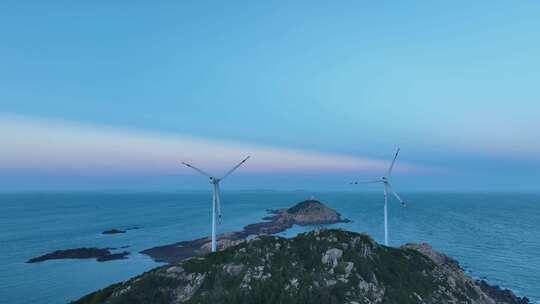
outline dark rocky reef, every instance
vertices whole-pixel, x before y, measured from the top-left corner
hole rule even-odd
[[[366,235],[342,230],[319,230],[301,234],[291,239],[274,236],[262,235],[248,241],[241,241],[236,245],[202,257],[195,257],[160,267],[121,283],[115,284],[72,302],[76,304],[121,303],[140,304],[149,303],[158,304],[181,303],[333,303],[448,304],[453,303],[488,304],[527,304],[527,299],[517,297],[510,292],[494,295],[492,287],[485,283],[479,283],[467,276],[456,261],[434,250],[427,244],[408,244],[398,248],[382,246]]]
[[[102,256],[97,258],[96,260],[99,262],[104,262],[108,261],[115,260],[127,259],[127,257],[130,253],[131,252],[124,251],[123,252],[117,253],[113,253]]]
[[[116,253],[110,252],[117,248],[75,248],[73,249],[59,250],[37,257],[29,259],[26,263],[32,263],[41,262],[54,259],[90,259],[95,258],[97,261],[102,262],[115,260],[126,259],[130,252],[125,251]],[[106,235],[126,233],[129,230],[141,229],[138,226],[134,226],[123,229],[125,230],[115,228],[103,231],[102,234]],[[120,249],[128,248],[130,246],[122,246]]]
[[[34,263],[57,259],[91,259],[95,258],[96,260],[101,262],[121,259],[125,259],[129,252],[115,253],[110,252],[115,248],[77,248],[75,249],[59,250],[37,257],[29,259],[26,263]]]
[[[106,255],[110,254],[109,248],[77,248],[75,249],[59,250],[37,257],[32,258],[27,261],[27,263],[33,263],[40,262],[48,260],[57,259],[80,259],[97,258]]]
[[[136,230],[141,228],[137,226],[132,226],[134,227],[130,227],[123,229],[117,229],[115,228],[103,231],[102,234],[118,234],[125,233],[130,230]]]
[[[350,222],[346,219],[343,219],[339,213],[320,202],[315,200],[308,200],[297,204],[290,208],[286,208],[275,210],[267,210],[273,215],[263,218],[268,221],[248,225],[241,231],[229,232],[218,235],[217,247],[220,250],[236,244],[251,235],[270,234],[275,234],[286,230],[290,228],[294,225],[315,225],[330,224],[342,222]],[[145,254],[160,262],[176,262],[189,257],[199,256],[210,252],[211,240],[208,236],[197,240],[186,241],[150,248],[140,252]]]
[[[106,230],[101,233],[104,234],[117,234],[126,233],[126,231],[125,230],[121,230],[114,228],[115,229]]]

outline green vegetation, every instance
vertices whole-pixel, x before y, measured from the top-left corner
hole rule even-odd
[[[222,251],[198,258],[192,258],[179,263],[161,267],[121,284],[116,284],[80,299],[77,303],[189,303],[343,303],[354,301],[358,303],[446,303],[454,300],[465,301],[478,298],[478,290],[468,281],[458,281],[454,291],[448,284],[442,268],[426,256],[415,250],[394,248],[379,245],[366,235],[340,230],[322,230],[301,234],[291,239],[269,236],[262,236]],[[439,293],[440,289],[449,293]]]

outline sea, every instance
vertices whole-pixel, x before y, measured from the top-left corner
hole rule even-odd
[[[93,191],[89,192],[50,192],[0,193],[0,303],[12,304],[41,303],[67,303],[91,292],[137,275],[161,265],[138,252],[151,247],[206,236],[210,233],[211,205],[211,193],[206,191],[162,192]],[[540,304],[540,194],[508,193],[400,193],[408,203],[405,209],[396,201],[389,200],[389,238],[391,247],[410,242],[428,242],[436,249],[458,260],[464,269],[472,276],[512,290],[519,295],[526,296],[534,303]],[[315,198],[335,209],[353,222],[324,226],[368,233],[379,242],[383,242],[383,195],[377,192],[260,191],[223,191],[222,196],[223,223],[218,227],[220,232],[239,230],[245,225],[257,222],[267,215],[267,209],[286,208],[306,199]],[[124,248],[131,253],[127,259],[99,263],[92,259],[51,260],[39,263],[24,263],[29,259],[55,250],[85,247],[109,247]],[[321,227],[303,227],[295,226],[279,235],[287,237]],[[140,227],[122,234],[104,235],[102,231],[114,228],[125,229],[132,227]]]

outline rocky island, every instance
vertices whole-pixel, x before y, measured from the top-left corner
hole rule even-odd
[[[75,249],[59,250],[37,257],[32,258],[27,261],[27,263],[33,263],[42,262],[47,260],[60,259],[77,259],[98,258],[107,255],[111,253],[109,248],[77,248]]]
[[[130,230],[136,230],[141,228],[137,226],[133,226],[135,227],[131,227],[123,229],[119,229],[115,228],[106,230],[101,233],[105,235],[110,234],[120,234],[125,233]]]
[[[290,228],[294,225],[314,225],[331,224],[350,221],[347,219],[343,219],[339,213],[316,200],[307,200],[297,204],[290,208],[286,208],[275,210],[267,210],[272,215],[263,219],[268,221],[248,225],[244,227],[242,231],[229,232],[218,235],[217,248],[221,250],[237,244],[251,235],[272,234],[278,233],[286,230]],[[141,251],[141,253],[147,255],[160,262],[176,262],[189,257],[204,255],[210,252],[211,242],[209,237],[188,241],[182,241],[177,243],[155,247]]]
[[[242,231],[248,235],[257,234],[275,234],[286,230],[290,228],[294,225],[306,226],[311,225],[316,225],[331,224],[343,222],[350,222],[350,220],[341,218],[341,215],[333,209],[329,208],[318,200],[307,200],[297,204],[293,207],[267,211],[274,215],[263,218],[270,221],[248,225]]]
[[[37,257],[29,259],[26,263],[34,263],[41,262],[49,260],[64,259],[95,259],[100,262],[123,259],[127,258],[130,253],[126,251],[119,253],[114,253],[110,252],[116,248],[74,248],[76,249],[57,250],[53,252]]]
[[[104,234],[117,234],[126,233],[126,230],[122,230],[114,228],[112,229],[106,230],[101,233]]]
[[[72,302],[76,304],[120,303],[262,303],[397,303],[401,304],[426,303],[526,304],[529,300],[515,296],[511,291],[503,291],[482,281],[475,281],[467,276],[456,261],[434,250],[427,244],[409,244],[396,248],[379,245],[367,235],[340,230],[321,230],[301,234],[291,239],[274,236],[263,235],[202,257],[195,257],[160,267],[121,283],[115,284]]]

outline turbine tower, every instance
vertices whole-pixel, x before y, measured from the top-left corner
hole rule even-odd
[[[219,178],[214,177],[202,170],[187,163],[181,162],[188,167],[209,178],[210,183],[212,186],[213,191],[212,210],[212,221],[211,244],[211,251],[214,252],[216,251],[216,242],[217,244],[216,235],[216,213],[218,218],[219,223],[221,223],[221,217],[220,194],[220,188],[219,183],[231,174],[238,168],[248,160],[251,156],[248,156],[235,166],[226,173],[223,177]]]
[[[404,202],[397,193],[393,190],[389,180],[395,163],[400,150],[399,147],[396,152],[389,168],[385,176],[381,178],[373,180],[356,182],[352,182],[351,184],[361,184],[378,183],[382,183],[384,188],[384,227],[385,245],[388,246],[388,222],[387,211],[388,193],[393,194],[401,204],[405,208],[405,204]]]

